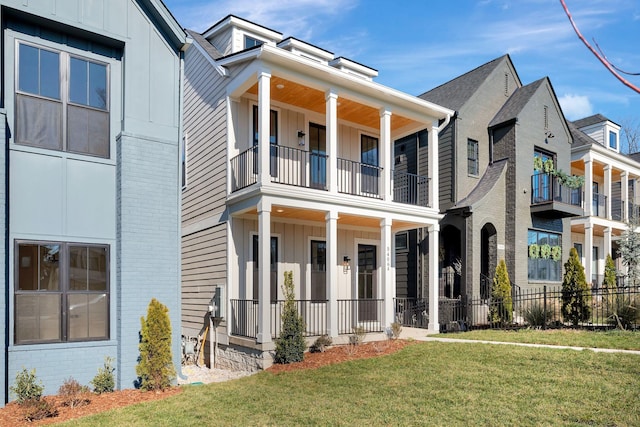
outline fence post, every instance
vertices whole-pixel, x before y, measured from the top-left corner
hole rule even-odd
[[[543,287],[543,296],[544,294],[543,303],[543,330],[546,330],[547,312],[547,287],[545,284]]]

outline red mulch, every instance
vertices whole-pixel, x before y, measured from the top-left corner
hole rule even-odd
[[[87,405],[71,408],[63,405],[60,396],[46,396],[45,399],[53,404],[58,411],[58,416],[32,422],[26,421],[21,407],[15,403],[10,403],[0,410],[0,426],[33,426],[57,423],[98,413],[138,403],[163,399],[178,394],[183,390],[179,387],[174,387],[162,392],[143,392],[139,390],[130,389],[97,395],[93,394],[89,396],[90,401]],[[285,365],[275,364],[267,370],[275,374],[287,371],[318,368],[324,366],[351,360],[370,358],[393,353],[412,343],[412,341],[400,340],[386,341],[365,343],[356,347],[348,346],[337,346],[329,348],[324,353],[305,353],[304,361]]]

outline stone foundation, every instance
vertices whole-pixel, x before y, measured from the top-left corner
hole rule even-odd
[[[232,345],[218,345],[215,362],[216,368],[237,371],[253,372],[266,369],[273,364],[273,357],[271,352],[237,346]]]

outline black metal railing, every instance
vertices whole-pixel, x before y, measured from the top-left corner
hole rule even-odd
[[[257,147],[252,147],[239,154],[231,159],[231,182],[232,192],[242,189],[256,183],[257,181]]]
[[[428,299],[406,298],[395,298],[394,300],[395,320],[405,326],[419,328],[428,328]]]
[[[429,177],[398,171],[394,171],[393,194],[393,201],[395,202],[408,204],[426,207],[430,206],[428,195]]]
[[[347,300],[337,300],[338,314],[338,334],[353,334],[354,328],[358,327],[363,328],[364,332],[381,332],[385,326],[382,320],[383,306],[383,299],[351,299]]]
[[[248,300],[230,299],[231,307],[231,334],[237,336],[252,338],[256,338],[258,331],[258,300]]]
[[[380,188],[380,181],[382,174],[382,168],[377,166],[357,162],[345,159],[337,158],[338,163],[337,167],[338,171],[338,191],[341,193],[381,199]]]
[[[607,200],[607,196],[602,194],[597,193],[593,193],[592,198],[592,210],[591,215],[597,217],[606,218],[607,216],[606,208]]]
[[[318,336],[327,334],[326,324],[327,326],[327,301],[323,300],[296,300],[295,303],[298,313],[303,319],[305,326],[304,336]],[[282,325],[282,317],[285,301],[281,300],[271,303],[271,333],[273,338],[279,337]]]
[[[619,198],[611,198],[611,219],[618,221],[623,221],[624,219],[625,202]]]
[[[531,176],[531,204],[537,204],[550,202],[554,201],[576,206],[582,206],[582,188],[571,188],[565,185],[561,184],[560,180],[555,176],[543,173],[539,173]]]

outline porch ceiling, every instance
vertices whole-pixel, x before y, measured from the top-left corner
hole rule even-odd
[[[593,224],[593,236],[603,237],[604,235],[605,226],[597,224]],[[574,233],[584,234],[584,224],[572,224],[571,231]],[[622,232],[622,228],[615,228],[612,227],[611,231],[612,237],[620,236]],[[625,226],[621,224],[621,227]]]
[[[272,76],[270,83],[271,99],[276,101],[312,111],[324,115],[326,114],[326,105],[324,92],[277,76]],[[348,99],[344,97],[338,97],[338,119],[359,124],[370,128],[379,129],[380,125],[380,116],[379,109]],[[391,130],[392,132],[410,125],[418,126],[418,122],[395,113],[391,115]],[[256,83],[247,92],[257,96],[258,94],[258,84]]]
[[[573,161],[571,165],[572,173],[576,175],[580,175],[584,176],[585,172],[584,162],[581,160],[578,161]],[[604,176],[604,164],[596,161],[591,163],[593,164],[592,169],[594,176]],[[611,169],[612,174],[612,178],[613,182],[621,180],[621,170],[616,168]]]

